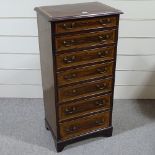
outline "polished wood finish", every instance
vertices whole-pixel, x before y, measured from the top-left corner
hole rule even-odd
[[[82,19],[90,17],[94,17],[105,16],[105,17],[108,15],[117,15],[122,13],[121,11],[113,8],[107,5],[97,2],[87,2],[89,3],[85,3],[69,4],[53,6],[46,6],[36,7],[35,10],[44,16],[49,21],[58,21],[74,19]]]
[[[57,102],[56,99],[55,81],[54,78],[55,77],[54,72],[53,64],[54,62],[51,51],[52,47],[51,40],[51,24],[47,22],[46,21],[39,13],[37,17],[38,23],[38,30],[41,37],[39,39],[40,56],[41,66],[42,79],[43,95],[45,112],[45,116],[54,134],[54,135],[56,139],[58,134],[57,132],[57,128],[56,111],[56,107],[55,103]],[[47,69],[48,67],[48,71]]]
[[[85,139],[98,136],[103,136],[108,137],[112,135],[112,119],[113,97],[117,48],[118,30],[119,17],[120,11],[97,2],[91,3],[84,3],[56,6],[48,6],[36,8],[37,13],[38,25],[41,67],[45,114],[45,126],[53,135],[57,151],[60,152],[66,145]]]
[[[110,60],[114,59],[115,51],[115,46],[107,46],[109,47],[104,47],[86,50],[82,50],[74,52],[67,52],[63,54],[58,54],[56,58],[57,64],[57,70],[69,67],[77,66],[82,65],[98,62]]]
[[[102,45],[111,44],[116,42],[116,30],[114,29],[112,30],[108,30],[100,31],[85,33],[81,33],[73,35],[65,35],[64,37],[58,36],[56,38],[56,49],[58,52],[64,50],[70,50],[76,48],[76,49],[79,48],[93,47],[93,46]]]
[[[109,63],[96,64],[91,66],[85,66],[80,68],[72,69],[69,70],[64,72],[64,71],[59,72],[57,77],[58,77],[58,84],[61,86],[62,85],[78,82],[86,80],[93,79],[97,78],[104,77],[112,76],[113,72],[113,68],[114,66],[113,62],[109,62]]]
[[[90,113],[93,113],[101,111],[108,110],[110,109],[111,95],[112,94],[105,94],[107,95],[102,95],[95,97],[94,97],[87,99],[83,99],[81,102],[81,100],[76,102],[64,104],[61,104],[59,107],[59,114],[60,122],[68,119],[79,117],[86,115]]]
[[[102,17],[90,19],[80,20],[78,20],[74,21],[76,20],[70,21],[60,22],[56,24],[56,33],[57,33],[74,32],[79,31],[95,29],[111,27],[113,27],[117,25],[117,18],[114,16],[110,17],[104,17],[104,18]]]
[[[111,78],[107,78],[109,79],[98,80],[87,82],[84,83],[71,86],[70,86],[59,88],[58,93],[59,98],[59,102],[65,102],[73,100],[78,99],[89,96],[96,94],[103,93],[103,92],[105,93],[111,91],[112,91],[112,80]]]
[[[101,128],[105,128],[109,127],[109,122],[110,112],[103,112],[105,113],[100,113],[84,117],[85,118],[81,118],[74,120],[62,123],[60,123],[60,135],[62,139],[63,140],[78,136],[79,135],[81,135],[87,133],[91,131],[92,132],[93,130],[97,130]]]

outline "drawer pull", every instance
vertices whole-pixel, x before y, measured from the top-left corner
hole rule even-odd
[[[71,126],[64,131],[69,132],[73,132],[79,130],[79,127],[77,126]]]
[[[105,25],[111,23],[111,19],[109,18],[105,19],[100,19],[99,22],[100,24]]]
[[[95,43],[98,39],[100,42],[107,41],[105,40],[110,39],[110,34],[107,34],[103,35],[97,36],[97,38],[92,37],[94,38],[88,38],[90,37],[85,38],[82,40],[77,41],[73,40],[66,40],[68,41],[64,40],[63,42],[63,45],[66,47],[70,47],[77,44],[78,43],[82,43],[86,41],[86,42],[90,42],[90,43],[95,41]]]
[[[99,85],[99,84],[96,85],[97,89],[102,90],[106,88],[107,84],[105,82],[103,85]]]
[[[97,125],[103,125],[104,123],[104,121],[102,120],[96,120],[95,123]]]
[[[70,57],[64,57],[64,60],[63,58],[64,63],[70,63],[74,62],[76,57],[74,55]]]
[[[77,110],[76,107],[70,107],[65,109],[65,114],[72,114],[76,113]]]
[[[104,51],[105,55],[110,54],[110,51],[105,51],[105,53]]]
[[[101,41],[105,41],[105,40],[110,38],[110,35],[108,34],[102,36],[98,36],[99,40]]]
[[[96,106],[100,106],[104,105],[104,101],[103,100],[99,100],[95,102],[95,104]]]
[[[68,80],[71,79],[78,77],[77,76],[74,72],[73,74],[64,76],[64,79]]]
[[[63,24],[63,26],[66,30],[70,30],[74,28],[75,27],[75,23],[74,22],[69,25],[70,24]]]
[[[104,52],[100,51],[98,53],[99,58],[100,57],[104,57],[109,54],[109,51],[102,51]]]
[[[107,70],[107,68],[102,68],[104,69],[98,68],[97,67],[97,72],[100,74],[102,74],[106,72]]]
[[[74,40],[69,40],[71,41],[63,41],[63,43],[65,47],[69,47],[73,45],[75,42]]]

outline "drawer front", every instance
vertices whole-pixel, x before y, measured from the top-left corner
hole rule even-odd
[[[58,77],[58,85],[62,85],[69,84],[75,82],[83,81],[84,80],[97,78],[105,76],[107,77],[108,76],[112,76],[113,70],[113,66],[114,66],[113,62],[109,62],[111,63],[99,64],[90,66],[86,66],[81,68],[74,69],[70,69],[66,71],[59,72],[57,77]]]
[[[110,112],[103,112],[105,113],[100,113],[90,116],[89,116],[82,118],[71,121],[63,122],[65,123],[60,123],[60,135],[62,140],[63,140],[75,137],[81,135],[86,134],[86,133],[101,129],[109,127],[110,123],[109,124],[110,120]]]
[[[79,65],[90,63],[96,62],[99,61],[110,60],[114,59],[115,51],[115,46],[110,46],[112,47],[105,47],[93,49],[80,51],[76,52],[63,54],[59,55],[58,54],[56,58],[57,64],[57,68],[59,69],[63,68],[68,67]]]
[[[88,114],[94,112],[110,109],[110,102],[111,96],[109,93],[108,95],[104,95],[88,99],[72,103],[68,104],[65,104],[59,105],[59,117],[60,121],[63,120],[67,119],[81,116],[85,114]]]
[[[115,42],[116,30],[107,30],[105,31],[101,31],[86,33],[77,34],[73,35],[66,35],[62,37],[63,36],[56,37],[56,47],[57,51],[68,50],[80,48],[83,48],[92,46],[103,45],[113,43]]]
[[[112,79],[110,78],[108,79],[100,80],[96,81],[86,82],[85,83],[71,86],[59,88],[58,92],[59,100],[60,102],[64,102],[72,100],[79,98],[88,96],[94,94],[102,93],[107,92],[112,90]]]
[[[65,21],[65,22],[56,23],[56,33],[61,33],[72,32],[86,30],[101,28],[113,27],[117,25],[117,17],[113,16],[109,17],[103,17],[90,19],[80,20]]]

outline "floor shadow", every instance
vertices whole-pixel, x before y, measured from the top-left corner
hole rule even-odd
[[[153,120],[151,121],[155,121],[155,100],[151,99],[144,99],[146,100],[142,99],[144,100],[138,100],[136,101],[139,107],[139,109],[142,114],[143,115],[147,117],[150,121]]]

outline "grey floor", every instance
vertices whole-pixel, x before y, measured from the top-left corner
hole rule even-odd
[[[115,100],[114,105],[113,119],[113,123],[114,129],[113,136],[109,138],[105,138],[101,137],[87,140],[71,145],[65,148],[63,152],[59,153],[61,155],[119,155],[155,155],[155,100]],[[57,154],[55,150],[53,141],[50,132],[45,129],[44,124],[44,116],[43,101],[40,99],[0,99],[0,155],[52,155]]]

